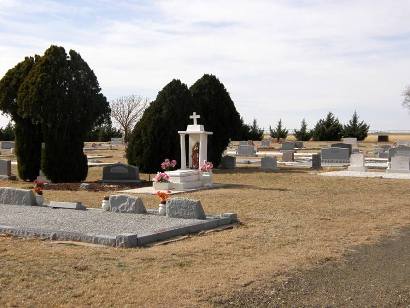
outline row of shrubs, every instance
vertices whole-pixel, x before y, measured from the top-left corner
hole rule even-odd
[[[356,138],[359,140],[363,140],[367,137],[369,128],[370,126],[363,121],[359,121],[359,117],[355,111],[350,121],[343,126],[333,113],[329,112],[325,118],[319,120],[316,124],[313,129],[308,130],[306,120],[302,119],[300,130],[295,130],[294,135],[297,140],[302,141],[307,141],[311,140],[320,141],[335,141],[339,140],[343,137],[351,137]],[[270,136],[278,140],[287,138],[289,131],[283,126],[281,118],[276,127],[273,129],[269,127]],[[259,140],[263,139],[264,131],[257,125],[257,121],[255,119],[252,125],[249,126],[249,133],[244,140]]]

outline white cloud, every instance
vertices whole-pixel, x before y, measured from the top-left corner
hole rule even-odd
[[[204,73],[213,73],[224,83],[235,102],[238,109],[248,122],[255,117],[265,128],[282,118],[288,127],[297,127],[302,117],[306,117],[311,125],[328,111],[333,111],[343,120],[347,120],[356,108],[363,119],[369,121],[373,128],[388,129],[408,129],[408,115],[400,106],[402,89],[410,82],[408,74],[410,41],[409,1],[348,0],[342,1],[261,1],[183,1],[173,0],[133,2],[121,1],[106,1],[96,2],[8,1],[0,1],[0,76],[28,54],[41,53],[52,43],[77,50],[95,71],[105,94],[110,98],[133,93],[146,95],[154,99],[158,91],[174,77],[190,85]]]

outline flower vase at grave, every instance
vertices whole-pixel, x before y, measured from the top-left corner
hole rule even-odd
[[[168,182],[153,182],[153,186],[155,190],[160,191],[167,191],[172,189],[172,183]]]
[[[102,202],[101,208],[106,211],[109,211],[110,209],[110,204],[109,199],[105,197]]]
[[[165,201],[161,201],[160,205],[159,203],[159,207],[158,214],[161,216],[165,216],[166,214],[166,203]]]
[[[213,180],[212,181],[213,177],[212,171],[208,171],[206,172],[202,172],[202,181],[204,186],[212,186]]]

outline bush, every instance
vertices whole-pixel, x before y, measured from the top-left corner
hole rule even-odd
[[[339,141],[343,134],[343,127],[340,123],[338,119],[329,111],[325,119],[321,119],[317,122],[313,131],[313,139],[317,141]]]
[[[343,127],[343,137],[350,137],[357,138],[357,140],[363,140],[367,137],[369,128],[370,126],[363,121],[359,122],[359,118],[356,111],[355,111],[351,119],[348,124]]]
[[[177,80],[173,80],[158,93],[155,101],[151,103],[144,113],[141,119],[136,125],[132,132],[127,150],[127,159],[129,164],[138,166],[142,172],[148,172],[153,173],[158,171],[162,162],[165,158],[180,159],[180,138],[177,132],[181,130],[185,130],[190,121],[189,116],[193,111],[193,103],[191,94],[186,85]]]
[[[276,138],[279,143],[280,138],[281,139],[285,139],[286,138],[288,134],[288,130],[283,127],[282,126],[282,120],[280,119],[275,129],[273,131],[271,127],[269,128],[271,137],[274,138]]]
[[[20,115],[25,118],[30,118],[33,123],[41,123],[43,138],[45,145],[42,160],[42,169],[47,177],[54,182],[79,182],[86,178],[88,170],[87,159],[83,152],[84,141],[89,131],[96,125],[101,122],[109,110],[108,102],[102,94],[96,76],[79,54],[72,50],[67,55],[63,47],[51,46],[42,57],[37,58],[36,62],[21,85],[18,92],[18,102]]]
[[[258,126],[257,121],[255,118],[252,123],[252,125],[248,125],[244,124],[244,132],[241,139],[244,140],[257,140],[259,141],[263,139],[264,131]]]
[[[189,87],[194,101],[194,109],[201,117],[199,121],[204,125],[207,131],[213,132],[213,135],[209,136],[208,143],[208,161],[211,161],[215,166],[219,165],[223,152],[229,143],[230,139],[236,139],[240,136],[243,125],[243,123],[228,92],[223,84],[213,75],[206,74]]]
[[[0,128],[0,140],[5,141],[11,141],[15,140],[15,127],[10,121],[5,128]]]
[[[33,124],[31,118],[23,118],[19,112],[18,97],[19,90],[22,84],[29,74],[39,57],[37,55],[36,59],[31,57],[27,57],[13,68],[7,71],[5,75],[0,81],[0,109],[11,117],[15,124],[15,152],[18,164],[18,174],[21,179],[32,181],[39,175],[41,155],[41,144],[42,140],[41,133],[41,127],[39,123]],[[3,140],[10,138],[3,135]]]
[[[312,137],[312,131],[307,129],[307,124],[304,118],[301,123],[301,129],[299,130],[295,130],[295,136],[298,141],[309,141]]]

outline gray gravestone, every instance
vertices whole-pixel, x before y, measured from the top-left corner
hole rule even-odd
[[[282,146],[281,150],[294,150],[296,146],[295,147],[295,142],[285,142],[281,144],[283,145]]]
[[[349,151],[349,157],[352,153],[352,146],[351,144],[339,143],[334,143],[336,144],[332,144],[331,147],[336,148],[347,148]]]
[[[111,145],[123,145],[124,143],[123,138],[111,138]]]
[[[11,160],[0,160],[0,179],[7,179],[11,177]]]
[[[312,169],[318,170],[321,169],[321,155],[319,154],[312,154]]]
[[[399,147],[391,148],[389,150],[389,161],[391,161],[391,158],[395,156],[405,156],[410,157],[410,147],[406,146],[397,146]]]
[[[235,169],[236,167],[236,157],[226,155],[228,156],[224,156],[221,158],[220,167],[222,169]]]
[[[410,173],[410,157],[406,156],[396,155],[391,158],[390,166],[389,167],[386,171],[386,172],[391,173]]]
[[[15,188],[6,187],[2,187],[1,189],[0,187],[0,204],[20,205],[33,206],[37,205],[36,200],[36,199],[32,190],[21,189]]]
[[[269,171],[273,171],[278,170],[277,165],[277,161],[276,157],[270,156],[266,156],[261,159],[261,169]]]
[[[120,163],[116,163],[116,164],[103,167],[103,174],[102,183],[140,183],[139,174],[139,168],[137,167]]]
[[[295,141],[295,147],[301,149],[304,147],[303,141]]]
[[[253,145],[239,145],[237,149],[237,155],[240,156],[255,156],[256,154],[256,153],[255,149]]]
[[[80,202],[66,202],[54,201],[50,201],[49,207],[54,208],[62,209],[81,210],[86,210],[86,207]]]
[[[11,149],[15,148],[15,142],[13,141],[1,141],[0,144],[0,148],[3,149]]]
[[[109,198],[110,208],[112,212],[123,213],[127,213],[142,214],[146,213],[146,210],[141,198],[127,195],[111,195]]]
[[[347,164],[349,163],[350,153],[348,148],[331,147],[331,148],[322,149],[321,152],[321,163],[324,164]]]
[[[173,198],[167,200],[166,207],[166,216],[172,218],[196,219],[200,219],[202,220],[206,219],[206,216],[200,201],[198,200],[193,200],[185,198]]]
[[[267,148],[271,147],[271,141],[267,139],[265,139],[261,141],[261,147],[263,148]]]
[[[293,162],[294,160],[294,155],[295,151],[293,150],[286,150],[282,151],[283,155],[282,156],[282,161],[287,162]]]
[[[248,141],[239,141],[239,145],[248,145]]]
[[[350,165],[348,168],[349,171],[356,171],[363,172],[367,171],[367,168],[365,166],[365,162],[364,155],[361,153],[355,153],[350,156]]]

